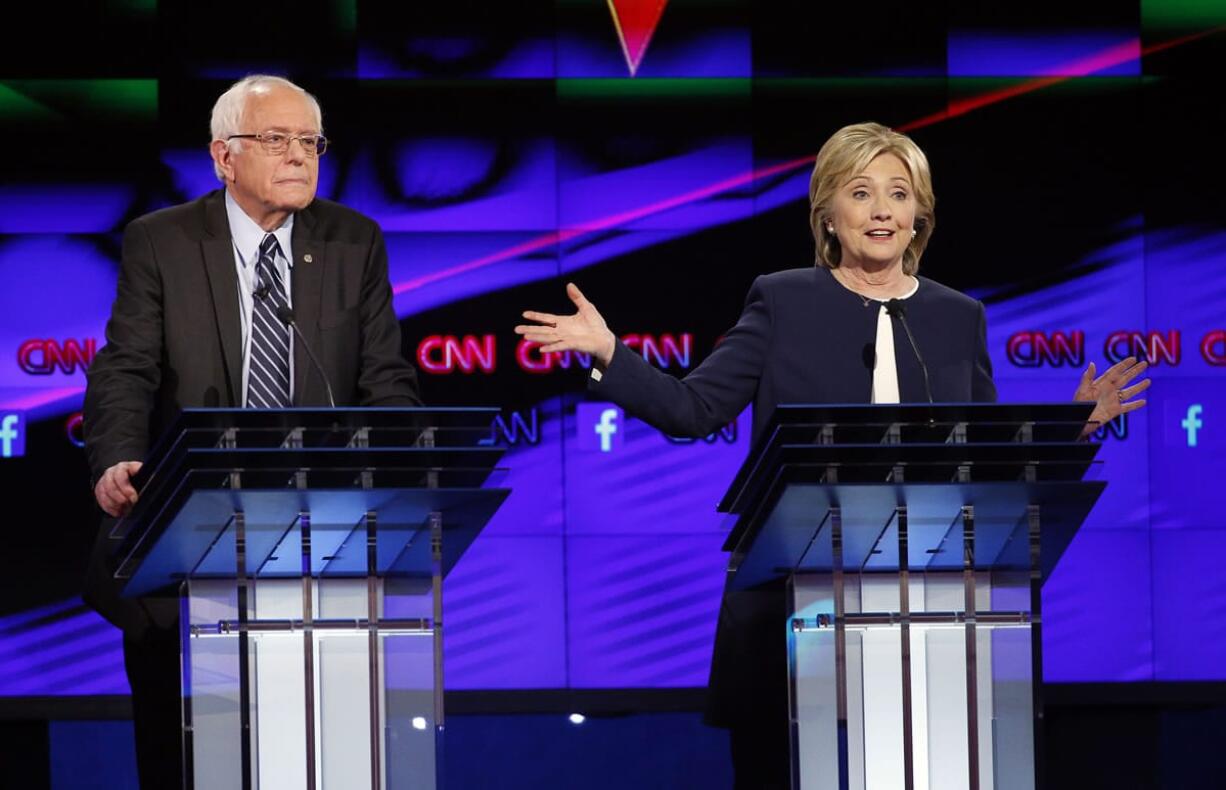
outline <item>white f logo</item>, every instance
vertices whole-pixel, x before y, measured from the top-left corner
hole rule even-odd
[[[1181,425],[1185,430],[1187,434],[1187,445],[1190,447],[1196,447],[1198,443],[1198,431],[1204,424],[1200,417],[1203,412],[1203,408],[1201,404],[1193,404],[1188,407],[1185,419],[1181,421]]]
[[[598,422],[595,426],[595,431],[600,437],[600,448],[601,452],[611,452],[612,448],[612,436],[618,432],[616,422],[618,415],[618,410],[610,408],[602,411]]]
[[[14,414],[4,415],[2,422],[0,422],[0,455],[6,458],[13,456],[13,444],[18,434],[15,426],[20,418]]]

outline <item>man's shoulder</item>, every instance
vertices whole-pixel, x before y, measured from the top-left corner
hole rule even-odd
[[[143,215],[132,221],[131,225],[141,225],[148,229],[176,228],[203,228],[205,222],[206,208],[213,201],[221,202],[224,198],[224,193],[220,188],[188,202],[159,209]]]
[[[204,231],[211,221],[216,227],[213,232],[225,231],[224,190],[217,189],[191,201],[157,210],[137,218],[132,224],[142,226],[152,234],[176,230],[195,232]],[[312,236],[330,241],[370,243],[373,234],[379,230],[374,220],[344,205],[322,198],[317,198],[295,219],[309,225]]]
[[[331,200],[317,197],[295,220],[305,220],[310,223],[312,236],[332,241],[369,243],[373,235],[379,232],[378,224],[371,218],[353,209]]]

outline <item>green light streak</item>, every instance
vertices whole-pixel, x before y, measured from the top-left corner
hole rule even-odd
[[[1142,28],[1146,30],[1161,29],[1176,29],[1192,32],[1197,30],[1226,25],[1226,3],[1221,0],[1141,0],[1141,16]]]
[[[62,116],[57,112],[25,95],[8,84],[0,82],[0,119],[8,120],[33,121],[52,121],[63,120]]]
[[[0,82],[0,118],[35,121],[102,118],[106,121],[141,122],[156,123],[158,106],[157,81],[152,79],[97,79],[93,80],[7,80]]]
[[[595,99],[618,98],[641,99],[667,99],[748,97],[751,91],[752,81],[746,78],[713,79],[709,78],[683,79],[653,79],[612,78],[608,79],[557,79],[557,96],[563,99]]]
[[[338,29],[343,32],[350,34],[356,33],[358,20],[357,0],[333,0],[332,15]]]

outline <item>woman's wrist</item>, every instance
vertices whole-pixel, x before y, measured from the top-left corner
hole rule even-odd
[[[611,364],[611,360],[616,348],[616,338],[610,331],[603,349],[597,355],[597,359],[602,369],[606,369]]]

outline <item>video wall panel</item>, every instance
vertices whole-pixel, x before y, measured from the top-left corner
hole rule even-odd
[[[696,368],[735,321],[756,275],[813,264],[806,189],[815,150],[839,126],[871,119],[910,132],[930,157],[937,196],[937,227],[920,272],[986,302],[995,377],[1004,401],[1067,400],[1090,361],[1102,369],[1132,353],[1151,361],[1149,406],[1099,431],[1107,491],[1044,590],[1045,679],[1052,681],[1226,680],[1226,593],[1213,564],[1226,534],[1219,477],[1226,446],[1226,167],[1216,149],[1226,116],[1216,76],[1226,52],[1226,9],[1196,0],[1032,4],[883,2],[875,7],[738,0],[551,0],[393,4],[343,0],[261,6],[251,21],[276,33],[217,42],[215,18],[189,3],[109,1],[83,19],[110,37],[63,34],[75,46],[48,48],[55,15],[35,8],[0,63],[0,345],[0,414],[4,427],[0,483],[14,510],[0,613],[0,695],[123,693],[119,633],[84,608],[77,596],[97,520],[79,441],[84,372],[104,339],[125,223],[147,211],[192,199],[218,186],[206,153],[210,104],[231,81],[254,70],[286,74],[320,96],[331,148],[321,163],[320,194],[370,215],[383,226],[404,354],[416,364],[427,403],[502,407],[486,441],[505,447],[510,499],[448,580],[448,686],[469,689],[684,687],[705,684],[726,559],[720,548],[728,526],[713,508],[748,449],[750,412],[702,440],[676,441],[585,393],[590,358],[541,352],[511,332],[524,308],[566,312],[565,282],[576,281],[634,353],[677,377]]]

